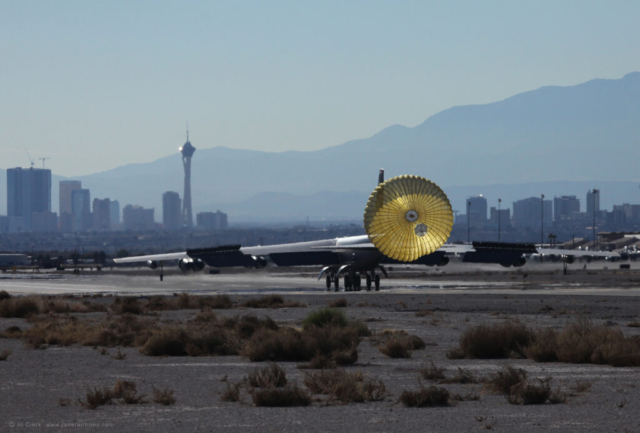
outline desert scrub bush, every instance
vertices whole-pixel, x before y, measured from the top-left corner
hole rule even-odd
[[[139,302],[137,298],[128,296],[129,297],[115,297],[113,302],[110,308],[114,313],[118,314],[122,314],[129,313],[135,315],[139,315],[144,313],[145,309],[143,305]]]
[[[35,299],[31,297],[10,297],[0,301],[0,317],[7,318],[25,318],[35,314],[39,314],[40,310],[39,306]]]
[[[524,355],[528,358],[536,361],[537,362],[553,362],[558,360],[556,352],[557,352],[557,332],[552,328],[544,328],[544,329],[536,331],[533,336],[532,340],[528,346],[523,348]]]
[[[395,336],[387,339],[386,343],[379,347],[379,351],[386,356],[392,358],[410,358],[412,355],[412,347],[409,341],[404,337],[397,337]]]
[[[207,308],[214,309],[230,309],[234,307],[234,303],[228,295],[224,294],[212,296],[192,296],[186,293],[174,294],[174,298],[170,298],[159,296],[154,296],[149,298],[145,307],[148,310],[172,310],[195,309],[203,309]]]
[[[137,387],[134,382],[130,381],[117,380],[114,385],[113,390],[111,394],[112,399],[119,399],[125,404],[143,404],[147,403],[144,399],[147,395],[137,395]]]
[[[475,384],[479,382],[479,381],[476,377],[471,371],[458,367],[455,375],[450,378],[446,378],[442,379],[440,383],[446,383],[450,384],[454,383],[463,384]]]
[[[346,308],[348,305],[346,298],[339,298],[328,302],[328,307],[331,308]]]
[[[485,387],[494,394],[500,394],[509,395],[513,387],[521,382],[525,381],[527,378],[527,372],[522,369],[517,369],[506,364],[505,363],[498,372],[491,374],[489,376],[485,383]]]
[[[96,409],[97,407],[111,403],[112,395],[112,390],[107,387],[99,388],[94,386],[93,390],[89,388],[86,393],[85,401],[78,399],[79,404],[84,407],[88,409]]]
[[[286,373],[280,366],[274,363],[271,363],[267,366],[254,369],[248,376],[248,382],[250,386],[256,388],[279,387],[284,387],[287,383]]]
[[[382,381],[376,378],[364,375],[359,371],[355,373],[349,373],[344,370],[325,370],[305,375],[304,383],[311,392],[318,394],[322,394],[329,395],[332,401],[338,401],[343,404],[354,402],[359,403],[370,401],[382,401],[388,395],[386,387]]]
[[[306,326],[313,325],[317,327],[321,327],[327,325],[346,327],[348,322],[346,315],[343,311],[333,308],[326,307],[322,309],[311,312],[307,316],[302,323]]]
[[[255,390],[251,393],[253,402],[256,406],[271,407],[282,407],[309,406],[311,403],[311,397],[306,390],[295,385],[282,388],[276,388],[274,387]]]
[[[400,395],[399,400],[405,407],[422,407],[445,406],[449,405],[450,394],[445,388],[433,386],[425,387],[420,383],[420,388],[414,391],[406,390]]]
[[[270,361],[309,361],[317,357],[326,357],[343,363],[350,360],[357,361],[357,353],[354,357],[352,350],[358,346],[360,339],[356,331],[350,327],[330,326],[317,327],[313,326],[307,326],[301,331],[291,328],[281,328],[274,330],[263,329],[256,332],[245,346],[241,354],[247,357],[253,362]]]
[[[242,303],[242,307],[247,308],[269,308],[273,309],[278,308],[291,308],[306,307],[307,305],[303,303],[290,301],[286,302],[282,296],[274,294],[275,295],[268,295],[261,298],[257,298],[249,299]]]
[[[510,404],[521,405],[534,405],[543,404],[548,401],[553,404],[562,403],[566,402],[566,397],[560,388],[552,391],[550,384],[552,378],[548,377],[544,379],[538,379],[534,382],[525,380],[515,385],[510,389],[510,393],[506,396],[507,400]]]
[[[519,353],[522,348],[530,344],[533,335],[531,330],[523,324],[515,321],[505,321],[505,322],[487,325],[483,324],[471,327],[464,332],[460,338],[460,350],[466,358],[478,358],[483,359],[502,358],[506,358],[513,352]]]
[[[227,386],[225,390],[221,394],[220,400],[224,402],[240,402],[241,400],[240,388],[240,384],[232,384],[227,381]]]
[[[168,388],[161,390],[154,387],[152,388],[153,394],[153,401],[166,406],[175,404],[176,400],[174,395],[174,391]]]
[[[12,352],[9,350],[3,350],[0,354],[0,361],[6,361],[11,354]]]
[[[422,378],[426,380],[434,381],[438,381],[445,378],[444,374],[446,370],[445,368],[440,368],[436,367],[432,360],[430,363],[425,365],[421,367],[419,371]]]
[[[0,292],[0,301],[11,298],[13,296],[7,292],[8,291],[2,290]]]

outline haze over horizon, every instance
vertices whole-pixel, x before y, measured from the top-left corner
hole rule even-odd
[[[502,4],[398,2],[388,3],[326,2],[314,4],[293,2],[194,2],[187,6],[177,2],[6,2],[0,22],[3,32],[0,54],[2,60],[0,139],[3,155],[0,167],[28,166],[26,147],[33,158],[52,157],[46,164],[55,174],[74,177],[103,171],[131,163],[144,163],[174,154],[185,139],[185,122],[189,122],[192,141],[198,150],[220,146],[267,151],[316,150],[367,137],[396,124],[414,127],[438,112],[454,106],[489,103],[548,85],[574,85],[596,78],[617,79],[640,68],[640,28],[634,24],[640,8],[637,2],[539,2],[535,4]]]

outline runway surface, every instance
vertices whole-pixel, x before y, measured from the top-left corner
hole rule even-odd
[[[144,269],[85,271],[78,276],[71,273],[10,273],[0,274],[0,289],[15,294],[90,294],[149,295],[185,292],[193,294],[210,294],[221,293],[242,295],[247,294],[327,294],[324,281],[317,281],[316,273],[272,270],[268,272],[251,270],[213,275],[207,273],[185,274],[170,270],[164,280],[160,282],[157,273]],[[395,268],[390,279],[383,278],[381,290],[386,293],[403,294],[457,293],[466,292],[496,294],[535,294],[640,296],[640,270],[634,261],[631,271],[607,270],[611,263],[589,264],[588,272],[582,269],[572,270],[568,277],[557,270],[562,266],[556,263],[531,265],[517,270],[491,265],[452,264],[445,271],[422,267]]]

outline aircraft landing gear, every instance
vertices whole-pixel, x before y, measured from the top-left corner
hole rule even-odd
[[[160,281],[163,281],[163,262],[161,262],[160,265],[160,273],[159,275]]]
[[[375,287],[375,291],[379,291],[380,289],[380,277],[379,275],[375,275],[374,280]]]
[[[354,290],[356,291],[360,291],[361,289],[361,276],[358,274],[354,276]]]
[[[352,290],[352,280],[351,275],[345,275],[344,279],[345,291],[347,291],[347,292]]]
[[[327,291],[329,291],[331,287],[332,283],[332,280],[330,275],[327,275],[326,280],[326,285]]]
[[[372,283],[372,279],[371,275],[367,274],[366,277],[366,287],[367,291],[371,291]]]
[[[337,277],[334,277],[334,292],[338,292],[339,290],[339,285],[340,287],[339,281],[339,277],[335,276]]]

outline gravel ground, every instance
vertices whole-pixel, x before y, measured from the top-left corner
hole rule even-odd
[[[626,326],[638,320],[640,296],[580,296],[545,294],[530,295],[521,291],[516,294],[438,293],[341,293],[285,294],[285,300],[307,303],[305,308],[216,310],[217,316],[250,314],[269,316],[278,322],[296,325],[310,312],[338,298],[346,298],[349,305],[345,310],[349,318],[364,320],[374,332],[386,329],[403,330],[423,338],[428,344],[426,350],[415,351],[410,359],[390,359],[381,354],[374,343],[365,338],[359,347],[359,361],[347,371],[360,371],[383,380],[390,394],[384,402],[325,405],[317,402],[305,408],[256,408],[245,391],[243,404],[220,402],[220,394],[226,387],[224,380],[238,382],[259,364],[237,356],[213,357],[151,357],[140,354],[136,348],[125,348],[126,359],[118,360],[89,347],[50,347],[43,350],[27,348],[20,340],[0,339],[0,351],[8,348],[12,352],[7,361],[0,363],[0,430],[45,429],[50,431],[95,430],[171,432],[176,431],[233,431],[246,430],[271,432],[316,431],[419,431],[436,432],[492,430],[497,431],[640,432],[640,368],[623,368],[586,364],[541,363],[520,359],[496,360],[449,360],[444,353],[457,346],[462,331],[475,324],[499,322],[514,317],[533,327],[548,326],[560,327],[580,315],[620,328],[626,335],[639,334],[640,328]],[[533,377],[552,377],[552,385],[562,387],[570,396],[565,404],[520,406],[508,404],[504,396],[490,394],[479,385],[442,384],[452,393],[478,393],[480,400],[459,402],[449,407],[409,409],[397,402],[402,390],[418,388],[419,368],[429,361],[453,374],[459,366],[481,376],[494,372],[505,363],[524,369]],[[139,405],[106,405],[90,411],[77,403],[90,386],[112,386],[117,379],[134,381],[142,393],[152,394],[152,387],[174,389],[177,402],[172,407],[151,403]],[[304,373],[295,363],[281,362],[290,382],[303,383]],[[161,312],[161,320],[188,320],[197,314],[196,310]],[[0,331],[14,324],[24,329],[30,325],[23,319],[0,319]],[[593,383],[589,391],[576,391],[577,381]],[[602,284],[611,284],[612,275],[599,276]],[[71,399],[71,405],[61,407],[59,399]],[[558,276],[549,273],[542,281],[553,281]],[[416,312],[429,310],[430,314],[417,318]],[[104,297],[94,301],[112,303],[111,298]],[[231,296],[235,300],[257,296]]]

